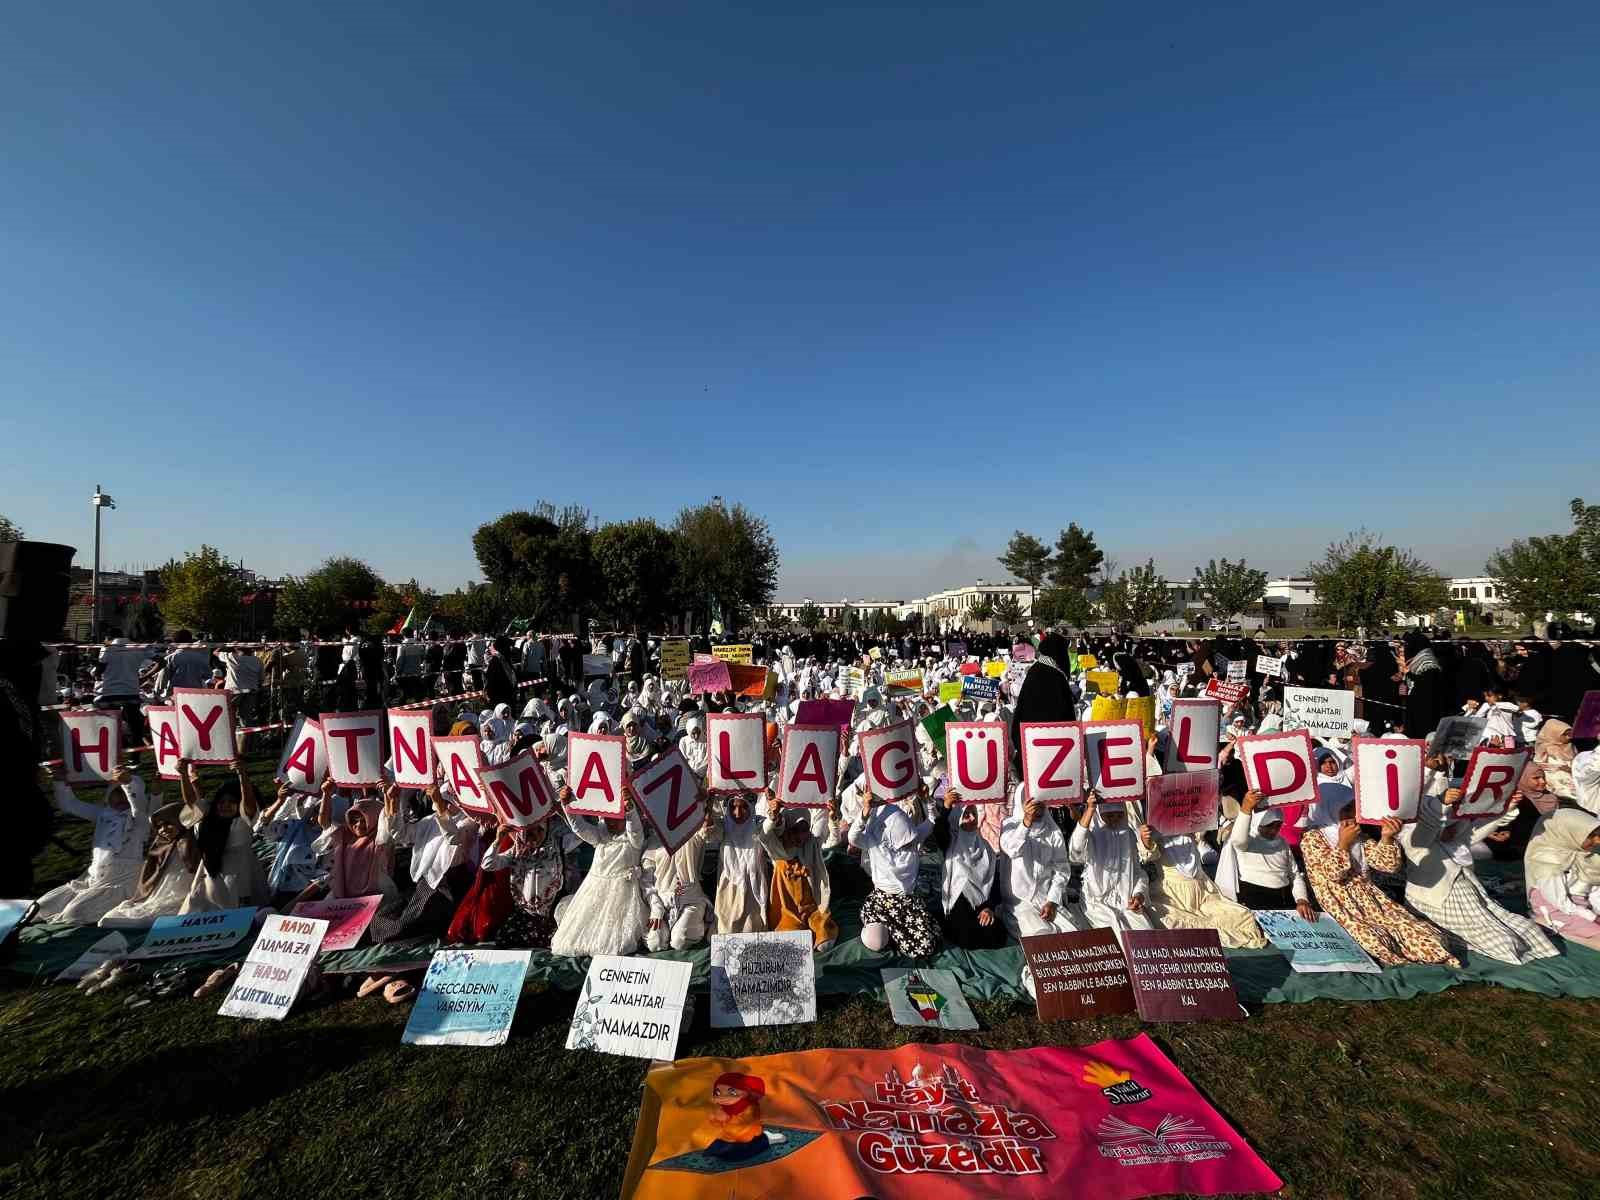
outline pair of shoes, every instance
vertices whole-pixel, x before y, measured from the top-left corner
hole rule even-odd
[[[95,994],[109,990],[115,987],[128,985],[133,983],[142,970],[140,964],[126,961],[118,963],[108,971],[100,981],[85,989],[85,994]]]
[[[416,992],[414,985],[402,979],[394,979],[389,982],[383,991],[384,1000],[393,1005],[398,1005],[412,998]]]
[[[78,980],[75,986],[78,991],[86,993],[97,989],[98,985],[103,983],[123,960],[114,958],[103,961]]]
[[[379,976],[369,976],[358,986],[356,994],[357,998],[363,999],[383,990],[394,981],[392,976],[386,975]]]

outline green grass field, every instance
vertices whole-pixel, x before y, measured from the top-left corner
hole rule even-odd
[[[645,1063],[563,1049],[574,996],[529,987],[505,1047],[490,1049],[401,1046],[406,1011],[377,999],[322,1002],[277,1024],[216,1017],[218,1001],[168,1000],[129,1010],[121,993],[85,998],[64,985],[28,985],[0,974],[0,1196],[18,1200],[82,1197],[293,1198],[313,1195],[615,1197],[631,1139]],[[1146,1030],[1287,1181],[1286,1195],[1301,1197],[1524,1197],[1551,1200],[1600,1196],[1600,1001],[1550,998],[1474,985],[1398,1003],[1265,1005],[1237,1024],[1144,1026],[1135,1017],[1042,1025],[1019,1003],[975,1001],[982,1031],[943,1037],[992,1048],[1089,1043]],[[746,1056],[823,1047],[883,1048],[933,1037],[894,1026],[882,1001],[822,999],[817,1024],[730,1032],[709,1029],[703,1001],[680,1043],[680,1055]],[[41,885],[50,886],[80,870],[88,829],[76,821],[40,859]]]

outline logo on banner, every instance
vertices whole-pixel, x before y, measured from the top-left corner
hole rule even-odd
[[[1085,1065],[1082,1082],[1099,1089],[1110,1103],[1117,1106],[1140,1103],[1151,1098],[1152,1092],[1137,1082],[1130,1072],[1118,1069],[1099,1061],[1091,1061]]]

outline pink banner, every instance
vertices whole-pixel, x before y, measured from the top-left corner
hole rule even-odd
[[[795,723],[809,725],[823,725],[848,728],[852,719],[855,707],[854,700],[807,700],[800,703]]]
[[[687,675],[691,693],[696,694],[731,690],[732,686],[728,664],[720,660],[713,659],[709,661],[696,661],[689,665]]]
[[[293,915],[328,920],[329,924],[320,947],[321,952],[346,950],[354,948],[367,928],[382,900],[380,894],[340,899],[301,902],[293,908]]]
[[[1276,1191],[1284,1183],[1145,1035],[1082,1047],[1044,1047],[1003,1053],[960,1044],[911,1044],[892,1050],[820,1050],[743,1059],[697,1058],[649,1071],[622,1194],[625,1200],[666,1200],[739,1196],[805,1196],[809,1200],[849,1200],[861,1196],[923,1200],[983,1195],[1019,1200],[1073,1195],[1115,1200],[1176,1193],[1207,1195]]]

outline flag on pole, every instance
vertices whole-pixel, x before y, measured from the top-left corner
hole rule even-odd
[[[390,635],[402,634],[408,631],[413,626],[415,617],[415,606],[413,606],[403,621],[398,621],[389,631]]]

